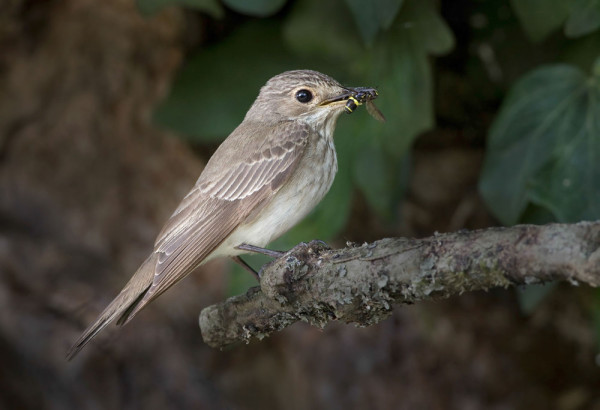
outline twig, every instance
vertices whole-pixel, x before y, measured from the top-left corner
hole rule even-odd
[[[321,327],[333,319],[365,326],[377,323],[389,315],[393,304],[406,304],[434,298],[445,298],[468,291],[537,283],[555,280],[566,280],[573,284],[584,283],[593,286],[600,285],[600,222],[582,222],[577,224],[553,224],[542,226],[526,225],[442,234],[423,239],[392,238],[337,250],[330,250],[317,241],[300,245],[263,268],[260,287],[251,288],[246,294],[230,298],[222,303],[205,308],[201,313],[199,322],[205,343],[213,347],[222,347],[255,337],[260,339],[299,320]]]

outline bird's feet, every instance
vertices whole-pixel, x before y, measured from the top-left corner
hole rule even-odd
[[[286,252],[273,250],[268,249],[244,243],[237,246],[236,245],[236,249],[242,250],[254,253],[262,254],[271,257],[275,259],[279,258],[286,254],[291,253],[296,250],[303,249],[311,249],[317,251],[327,250],[332,249],[324,241],[320,240],[313,240],[309,242],[302,242]]]
[[[236,249],[243,250],[249,252],[261,254],[277,259],[287,254],[302,250],[302,251],[315,252],[317,253],[322,251],[332,249],[323,240],[313,240],[309,242],[302,242],[286,252],[272,250],[244,243],[236,246]],[[264,265],[258,273],[240,257],[238,255],[231,258],[260,281],[261,274],[264,267]]]
[[[276,259],[284,255],[286,253],[285,252],[267,249],[248,244],[243,243],[235,247],[237,249],[246,251],[254,253],[262,254]]]

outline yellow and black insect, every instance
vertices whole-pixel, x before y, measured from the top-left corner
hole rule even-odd
[[[352,96],[350,96],[344,108],[345,112],[349,114],[353,112],[358,106],[362,104],[356,97]]]
[[[378,97],[378,93],[376,89],[372,88],[361,88],[349,89],[349,94],[347,98],[347,102],[344,108],[346,113],[351,114],[359,105],[365,104],[370,115],[378,121],[385,122],[385,118],[372,101]]]

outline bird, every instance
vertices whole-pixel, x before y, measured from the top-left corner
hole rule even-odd
[[[350,98],[360,93],[361,98],[369,88],[347,88],[329,76],[313,70],[295,70],[284,72],[269,79],[262,88],[241,123],[221,144],[209,160],[192,189],[183,199],[157,236],[153,250],[116,297],[81,335],[66,354],[71,359],[110,323],[116,320],[117,325],[125,325],[144,307],[200,265],[217,257],[231,257],[237,262],[248,268],[239,255],[250,252],[261,252],[267,244],[287,231],[309,213],[321,200],[331,187],[338,167],[333,135],[339,115],[347,110],[345,105],[365,101]]]

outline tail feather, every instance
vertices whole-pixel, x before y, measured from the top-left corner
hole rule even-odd
[[[122,326],[129,322],[133,317],[135,312],[137,314],[137,308],[140,304],[149,290],[151,285],[149,285],[138,297],[137,299],[132,302],[126,310],[121,313],[116,323],[118,326]]]
[[[98,317],[95,322],[88,327],[70,349],[67,353],[67,359],[70,360],[101,331],[114,320],[118,318],[117,324],[122,324],[126,323],[131,314],[143,298],[153,281],[157,257],[153,252],[144,262],[119,294],[106,308]]]

